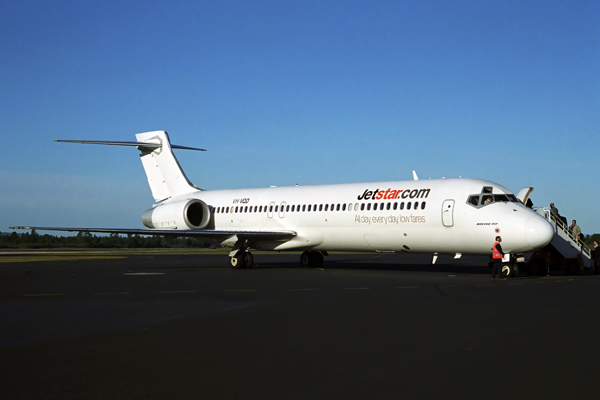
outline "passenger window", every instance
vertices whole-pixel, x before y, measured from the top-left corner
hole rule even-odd
[[[401,202],[400,205],[400,210],[403,210],[404,208],[404,204],[405,206],[404,202]]]
[[[320,204],[319,207],[319,208],[320,213],[323,209],[323,204]]]
[[[391,209],[391,203],[389,202],[388,201],[386,209],[389,210]]]
[[[411,202],[407,202],[407,210],[410,210],[411,209],[411,205],[412,203]]]
[[[371,208],[371,203],[368,203],[367,206],[367,210],[368,212]]]
[[[326,204],[325,203],[324,211],[328,211],[328,206],[330,205]]]
[[[421,205],[421,209],[424,210],[426,206],[426,202],[422,202]]]
[[[360,210],[363,211],[364,211],[365,205],[363,202],[360,207]],[[357,204],[358,206],[358,203]]]
[[[311,206],[313,206],[309,204],[307,210],[309,213],[311,210]]]
[[[336,211],[340,211],[340,204],[337,204],[336,207]]]
[[[289,212],[290,211],[290,207],[288,204],[286,207],[286,212]]]
[[[414,205],[414,209],[417,210],[418,208],[419,203],[417,202],[415,202]]]
[[[398,203],[396,201],[393,205],[393,210],[397,210]]]
[[[346,211],[346,205],[345,202],[342,206],[342,211]]]
[[[306,205],[302,205],[302,211],[305,212],[306,210]]]

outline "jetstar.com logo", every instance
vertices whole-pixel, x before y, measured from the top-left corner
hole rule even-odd
[[[360,195],[356,198],[359,200],[386,200],[397,199],[401,198],[404,199],[411,198],[409,199],[420,198],[427,198],[430,192],[430,188],[424,189],[408,189],[394,190],[390,188],[386,190],[375,189],[374,191],[367,189]]]

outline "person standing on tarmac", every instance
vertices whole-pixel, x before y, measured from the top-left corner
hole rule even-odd
[[[502,275],[502,259],[504,255],[501,245],[502,240],[501,236],[496,236],[495,240],[496,240],[492,248],[492,257],[494,261],[494,266],[492,272],[492,280],[496,280],[496,273],[498,273],[498,279],[505,280]]]
[[[600,269],[600,250],[598,241],[594,240],[594,248],[592,249],[593,269],[593,273],[594,275],[598,274],[598,273]]]

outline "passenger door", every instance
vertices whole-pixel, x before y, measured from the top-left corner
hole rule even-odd
[[[453,218],[454,200],[446,200],[443,202],[442,211],[442,222],[444,226],[448,227],[452,227],[454,223]]]

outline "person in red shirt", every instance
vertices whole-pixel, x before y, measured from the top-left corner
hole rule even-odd
[[[497,236],[495,240],[496,240],[492,248],[492,257],[494,261],[494,266],[492,272],[492,280],[496,280],[496,273],[498,273],[498,279],[504,280],[505,278],[502,277],[502,259],[504,255],[501,244],[502,240],[501,236]]]

